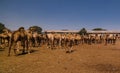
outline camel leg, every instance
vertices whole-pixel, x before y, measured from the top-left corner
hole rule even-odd
[[[28,42],[28,41],[25,43],[28,54],[30,54],[30,49],[32,44],[31,41],[29,46]]]
[[[8,56],[10,56],[11,49],[12,45],[12,44],[11,42],[9,49]]]
[[[66,43],[65,49],[66,51],[66,53],[70,53],[69,49],[70,43],[68,40]]]
[[[29,51],[31,47],[32,49],[32,42],[30,40],[27,46],[26,45],[28,53],[30,53],[30,51]]]
[[[74,43],[73,43],[72,39],[70,42],[69,49],[69,53],[71,53],[73,51],[72,47]]]
[[[16,51],[15,46],[16,45],[15,42],[11,42],[10,45],[9,49],[8,56],[10,56],[10,54],[12,46],[13,45],[15,55],[16,55]]]
[[[14,42],[13,44],[14,54],[17,55],[17,50],[18,52],[17,45],[18,47],[17,42]]]
[[[23,40],[22,44],[23,42],[23,48],[22,52],[24,55],[25,51],[25,48],[26,44]]]

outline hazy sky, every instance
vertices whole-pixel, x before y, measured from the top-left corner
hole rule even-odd
[[[35,25],[39,26],[43,28],[43,30],[47,30],[58,29],[58,30],[63,29],[78,30],[84,27],[84,28],[89,29],[97,28],[98,27],[110,30],[120,30],[120,0],[0,0],[0,22],[4,23],[6,27],[13,30],[17,29],[21,26],[26,27],[24,28],[28,29],[28,27]]]

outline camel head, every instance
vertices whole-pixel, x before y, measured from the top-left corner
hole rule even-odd
[[[21,27],[17,30],[20,32],[24,32],[25,31],[24,27]]]

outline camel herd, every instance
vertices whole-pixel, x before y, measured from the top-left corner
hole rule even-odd
[[[99,34],[94,34],[82,35],[70,33],[61,33],[63,34],[53,32],[49,33],[46,32],[42,34],[38,34],[37,32],[34,32],[29,29],[30,30],[25,30],[24,27],[20,27],[19,29],[13,32],[9,31],[11,30],[5,29],[3,30],[4,32],[0,34],[0,45],[4,45],[4,47],[8,46],[9,47],[8,56],[10,56],[11,50],[12,48],[14,51],[15,55],[17,55],[17,53],[19,50],[20,46],[22,46],[22,53],[28,53],[28,55],[31,51],[31,48],[36,47],[42,47],[40,46],[45,45],[48,47],[46,48],[55,49],[57,48],[62,49],[66,49],[64,50],[68,53],[71,53],[73,51],[72,47],[76,45],[83,44],[90,44],[88,45],[95,44],[100,44],[104,43],[105,45],[110,44],[115,44],[117,39],[118,39],[118,35],[116,34],[103,34],[105,35]]]

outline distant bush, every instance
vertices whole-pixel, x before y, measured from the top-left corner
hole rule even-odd
[[[33,26],[29,27],[29,30],[32,30],[34,32],[42,33],[42,28],[38,26]]]
[[[0,33],[4,32],[3,31],[4,28],[5,30],[5,25],[4,24],[0,22]]]
[[[106,29],[100,28],[95,28],[91,30],[95,31],[106,31]]]
[[[78,34],[83,35],[87,35],[87,30],[84,28],[82,28],[78,33]]]

